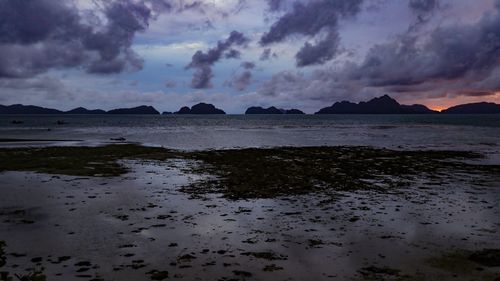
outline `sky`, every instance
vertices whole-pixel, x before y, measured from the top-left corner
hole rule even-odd
[[[161,111],[172,111],[201,102],[212,103],[230,113],[240,113],[250,106],[275,106],[286,109],[297,108],[309,113],[343,100],[356,102],[387,94],[405,104],[420,103],[439,110],[458,104],[482,101],[500,102],[500,0],[149,0],[0,0],[0,104],[30,104],[66,110],[81,106],[91,109],[106,109],[150,105]]]

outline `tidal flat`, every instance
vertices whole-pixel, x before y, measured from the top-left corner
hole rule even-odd
[[[485,164],[483,155],[474,152],[433,150],[398,150],[358,146],[289,147],[185,151],[129,144],[93,147],[66,147],[8,148],[0,149],[0,270],[0,280],[327,280],[500,280],[500,165]]]

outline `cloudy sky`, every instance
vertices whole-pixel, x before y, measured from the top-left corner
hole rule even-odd
[[[247,106],[276,106],[284,108],[298,108],[310,113],[340,100],[361,101],[387,93],[403,103],[421,103],[437,109],[461,103],[480,101],[500,102],[500,0],[203,0],[0,0],[0,104],[32,104],[67,110],[78,106],[106,109],[146,104],[155,106],[158,110],[173,111],[182,106],[203,102],[213,103],[229,113],[242,113]]]

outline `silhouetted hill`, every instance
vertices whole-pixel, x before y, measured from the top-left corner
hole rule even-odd
[[[256,107],[252,107],[248,108],[245,112],[245,114],[283,114],[284,112],[273,106],[268,108]]]
[[[174,113],[167,111],[165,111],[161,114],[164,115],[170,115]]]
[[[98,109],[94,110],[89,110],[85,108],[81,107],[80,107],[64,112],[67,114],[102,114],[106,114],[106,111]]]
[[[0,114],[62,114],[63,112],[59,110],[35,106],[31,105],[26,105],[17,104],[13,105],[7,106],[0,105]]]
[[[132,108],[124,108],[111,110],[106,113],[108,114],[160,114],[155,108],[151,106],[147,106],[143,105],[144,106],[140,106]]]
[[[385,95],[366,102],[354,103],[346,101],[338,102],[329,107],[323,108],[315,114],[416,114],[435,113],[437,112],[429,109],[423,105],[402,105],[387,95]]]
[[[175,112],[175,114],[226,114],[223,110],[216,108],[213,104],[200,103],[195,105],[190,108],[186,106],[182,107],[178,112]]]
[[[248,108],[245,112],[245,114],[249,115],[254,114],[303,114],[305,113],[297,109],[293,109],[287,110],[279,109],[273,106],[268,108],[256,107],[252,107]]]
[[[447,114],[500,114],[500,105],[495,103],[481,102],[479,103],[473,103],[454,106],[452,107],[442,111],[442,113]]]
[[[189,114],[191,113],[191,109],[189,107],[185,106],[183,107],[178,111],[174,113],[176,114]]]
[[[306,114],[302,111],[297,109],[288,109],[290,110],[286,110],[285,113],[286,114],[297,115],[301,115]]]
[[[425,106],[420,104],[416,104],[412,105],[401,105],[401,108],[408,114],[430,114],[439,113],[438,111],[432,110]]]

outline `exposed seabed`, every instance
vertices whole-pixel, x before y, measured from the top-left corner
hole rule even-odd
[[[0,256],[6,263],[0,269],[15,279],[14,274],[35,277],[45,276],[49,280],[162,280],[167,279],[206,280],[498,280],[500,274],[500,232],[500,183],[496,167],[472,169],[444,170],[439,166],[434,174],[428,171],[404,177],[405,184],[387,185],[371,179],[374,188],[356,188],[341,190],[319,189],[312,193],[296,192],[286,196],[281,189],[271,197],[266,193],[243,197],[240,188],[236,197],[231,190],[219,187],[193,193],[193,188],[214,181],[232,170],[226,166],[228,157],[217,158],[208,169],[200,161],[207,156],[202,153],[192,159],[175,156],[164,159],[130,159],[117,161],[125,170],[109,170],[124,174],[120,176],[57,175],[58,165],[49,174],[24,171],[5,171],[0,174],[0,240],[6,241]],[[265,168],[256,165],[251,172],[260,171],[266,177]],[[246,180],[255,182],[259,174]],[[89,167],[103,163],[88,162]],[[247,186],[235,181],[235,186]],[[231,176],[227,174],[223,186]],[[214,168],[223,171],[218,175]],[[388,172],[386,177],[395,177]]]

